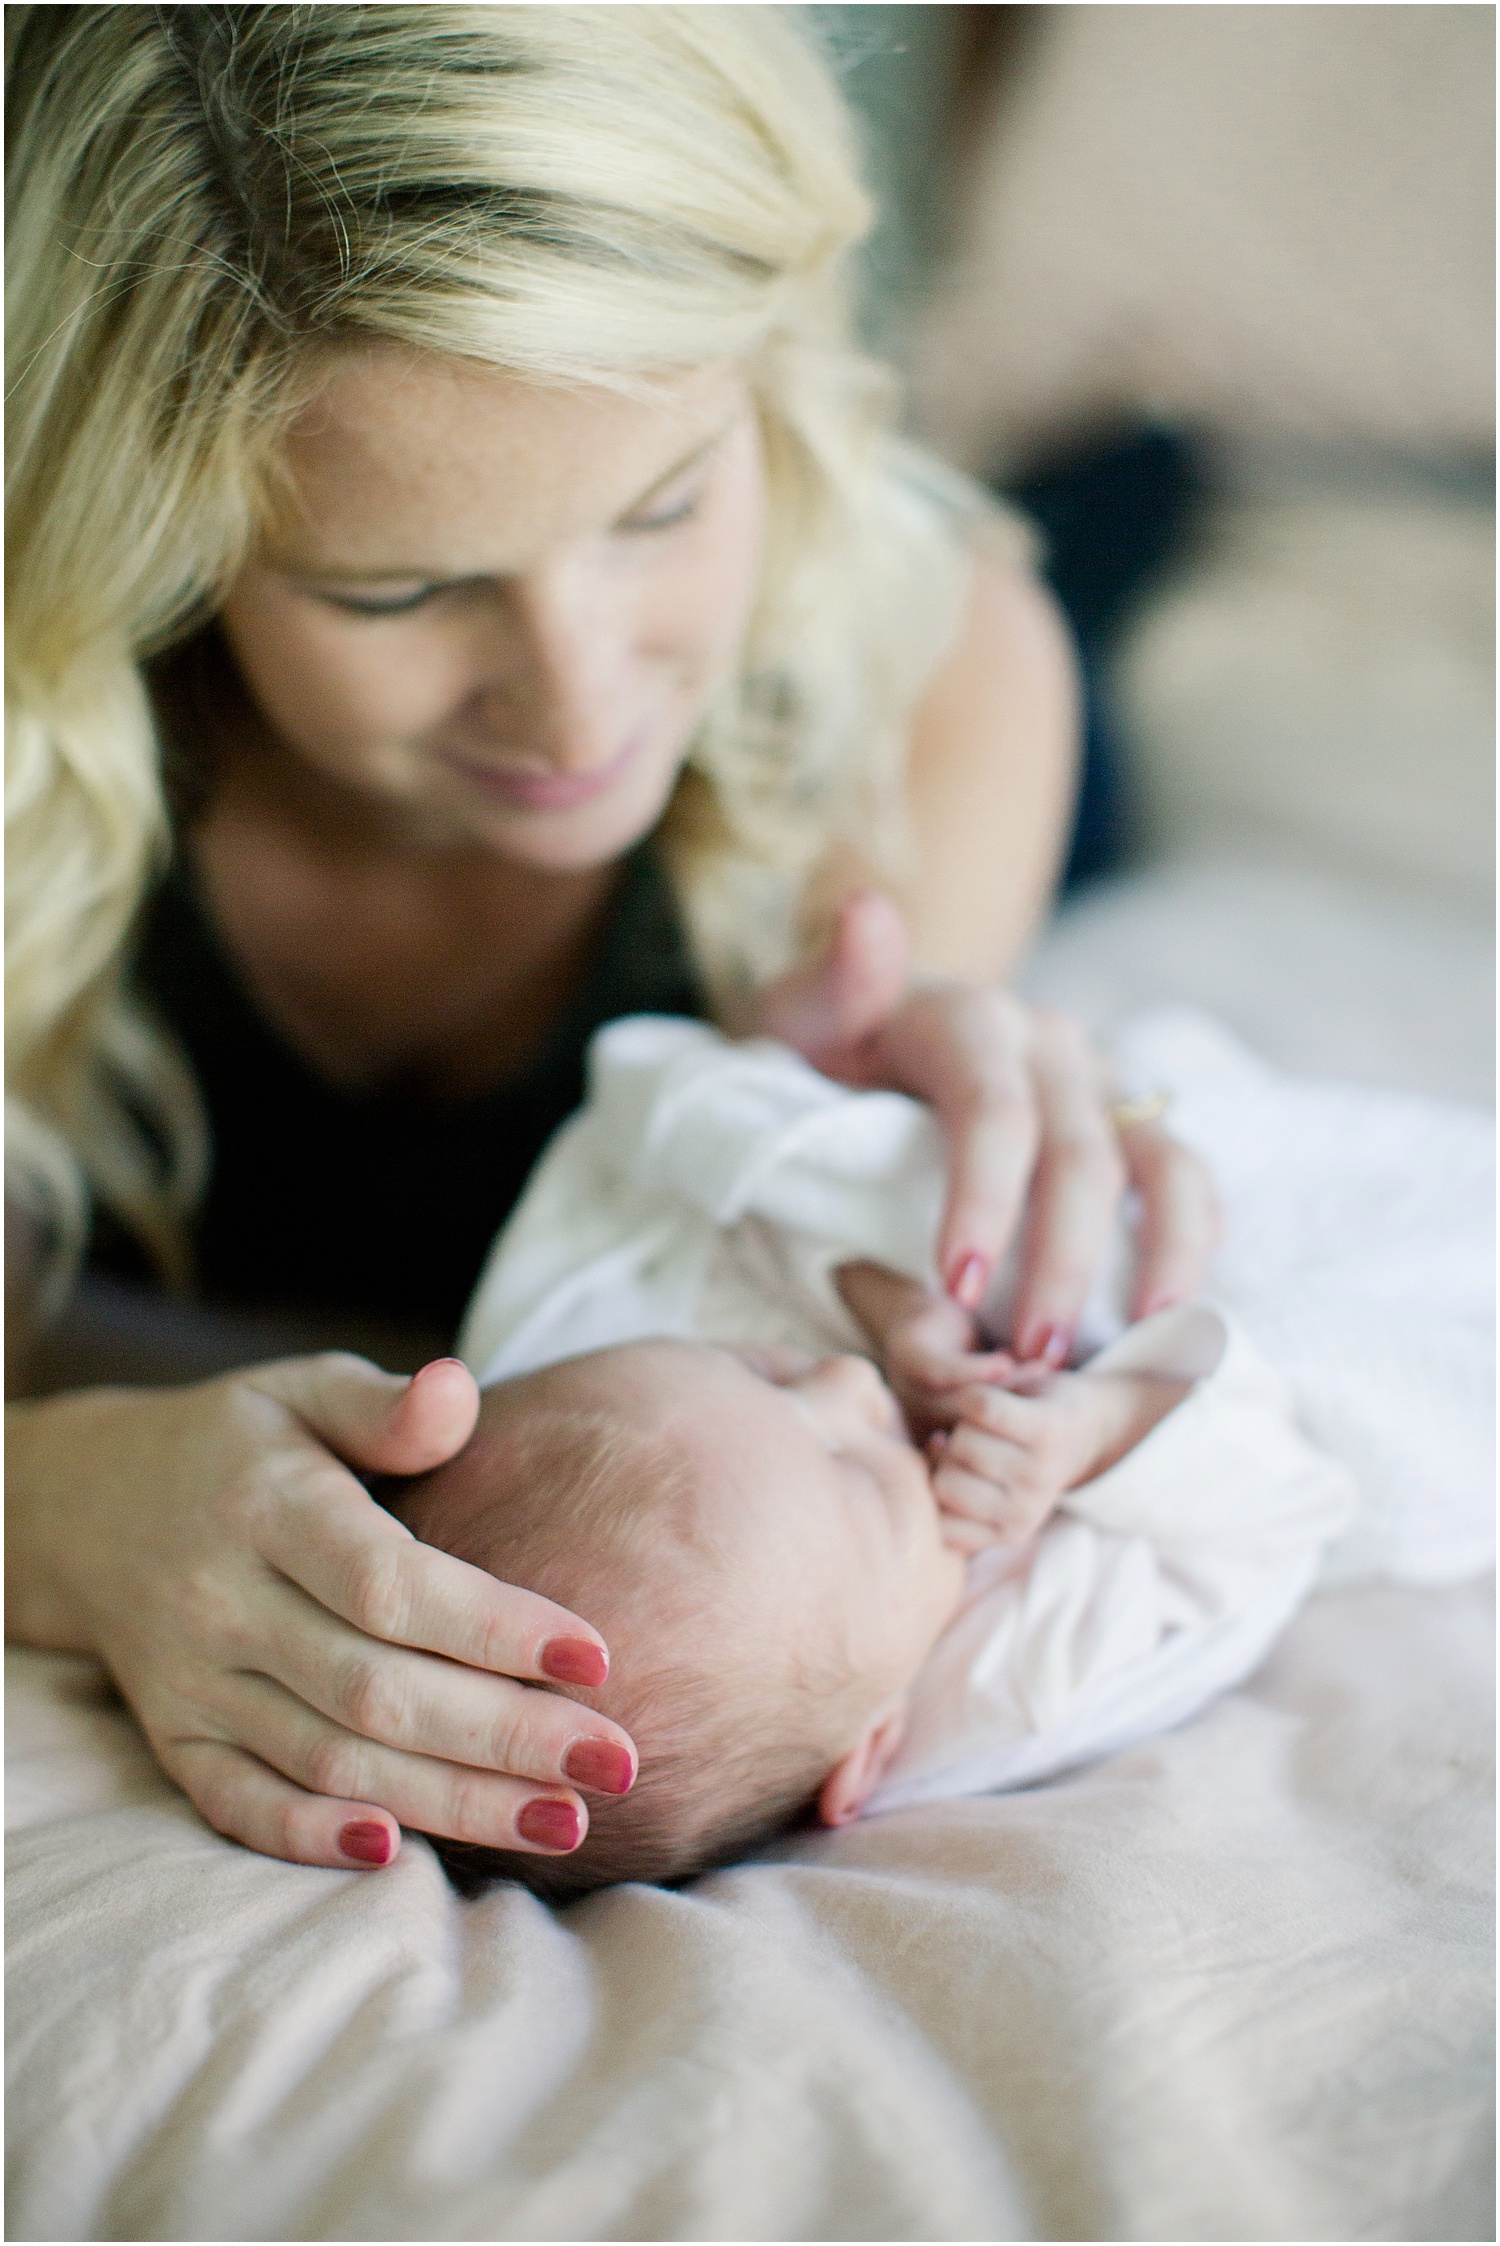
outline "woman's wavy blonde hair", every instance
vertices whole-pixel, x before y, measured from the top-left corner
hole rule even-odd
[[[712,361],[742,362],[754,381],[769,459],[770,507],[764,569],[739,675],[705,715],[662,833],[700,969],[722,1005],[787,962],[809,870],[842,838],[878,865],[897,862],[902,724],[956,617],[964,564],[952,517],[963,496],[892,437],[888,378],[849,347],[847,264],[869,221],[846,113],[830,74],[787,10],[752,6],[84,6],[12,8],[9,100],[10,343],[7,1157],[11,1195],[49,1231],[56,1287],[67,1283],[95,1195],[128,1222],[170,1278],[186,1276],[186,1221],[205,1174],[206,1139],[190,1072],[128,994],[131,927],[169,845],[157,728],[140,666],[206,621],[247,552],[280,439],[339,341],[380,336],[552,384],[625,384]]]

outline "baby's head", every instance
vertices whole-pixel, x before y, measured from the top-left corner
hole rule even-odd
[[[829,1824],[853,1815],[899,1744],[906,1692],[959,1598],[963,1563],[943,1545],[926,1468],[875,1370],[858,1357],[764,1371],[724,1349],[654,1340],[595,1352],[487,1390],[475,1436],[457,1459],[411,1486],[397,1509],[418,1536],[588,1618],[610,1646],[611,1675],[600,1689],[556,1687],[626,1727],[640,1752],[640,1775],[628,1796],[592,1800],[586,1840],[565,1858],[472,1849],[460,1853],[475,1870],[516,1876],[558,1901],[618,1880],[672,1881],[750,1850],[815,1805]]]

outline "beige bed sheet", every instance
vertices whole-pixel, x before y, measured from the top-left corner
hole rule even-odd
[[[10,1662],[10,2237],[21,2239],[1490,2239],[1490,1590],[1364,1587],[1316,1597],[1252,1683],[1179,1732],[1035,1791],[914,1811],[796,1842],[681,1893],[624,1888],[556,1916],[513,1887],[461,1903],[420,1841],[378,1877],[307,1870],[258,1859],[213,1836],[164,1781],[90,1663],[22,1653]],[[1191,946],[1197,988],[1161,988],[1186,929],[1170,888],[1145,884],[1104,910],[1103,936],[1062,932],[1053,976],[1103,1009],[1121,956],[1136,962],[1124,1002],[1204,993],[1204,942]],[[1403,1080],[1402,1023],[1372,1059],[1365,1020],[1362,1075]]]
[[[1494,2236],[1484,2185],[1488,2147],[1485,1730],[1486,1596],[1466,1592],[1347,1591],[1315,1601],[1253,1684],[1180,1733],[1037,1792],[908,1813],[807,1842],[676,1895],[634,1888],[591,1900],[561,1919],[510,1887],[463,1905],[419,1842],[382,1878],[304,1871],[251,1857],[214,1838],[157,1776],[87,1663],[14,1656],[11,1691],[26,1828],[11,1844],[11,2237],[34,2239],[1479,2239]]]

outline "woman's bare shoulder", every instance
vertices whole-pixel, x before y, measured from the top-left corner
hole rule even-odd
[[[1023,563],[987,551],[976,547],[965,613],[956,638],[916,710],[911,739],[908,789],[918,864],[907,906],[917,957],[926,970],[990,979],[1004,974],[1019,956],[1049,896],[1064,844],[1076,779],[1078,703],[1075,663],[1066,625],[1049,591]]]

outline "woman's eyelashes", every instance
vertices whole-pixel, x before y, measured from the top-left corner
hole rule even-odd
[[[398,617],[413,613],[440,595],[462,590],[477,580],[461,580],[450,583],[434,582],[401,594],[376,598],[328,591],[319,594],[320,599],[344,613],[371,619]],[[701,486],[685,497],[649,514],[636,514],[622,519],[615,529],[621,534],[630,536],[665,532],[694,520],[700,511],[703,495]]]
[[[698,512],[702,502],[703,492],[700,486],[684,498],[672,502],[648,514],[636,514],[622,519],[618,527],[623,533],[631,535],[666,531],[692,520]]]
[[[379,599],[365,598],[328,592],[318,596],[326,603],[345,613],[368,618],[383,618],[408,614],[428,603],[439,593],[453,588],[430,583],[411,593]]]

